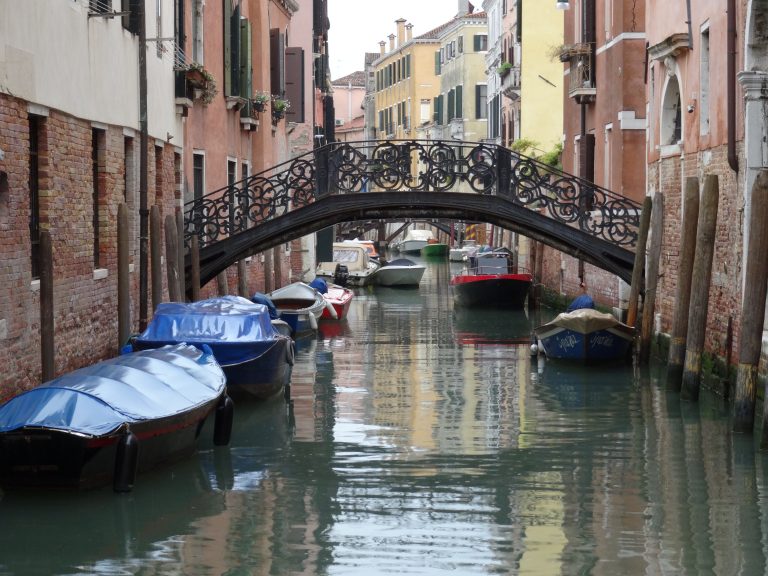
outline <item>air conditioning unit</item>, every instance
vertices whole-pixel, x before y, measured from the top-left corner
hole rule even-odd
[[[335,121],[335,125],[338,126],[343,126],[344,124],[344,120],[342,119],[336,119]]]

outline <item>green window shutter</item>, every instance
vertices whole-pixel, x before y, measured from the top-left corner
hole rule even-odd
[[[407,55],[406,56],[406,77],[410,78],[411,74],[411,55],[409,54]]]
[[[233,9],[231,0],[222,0],[223,8],[223,23],[224,29],[223,48],[224,66],[223,93],[225,96],[230,95],[232,86],[231,82],[232,60],[232,46],[231,41],[232,37],[232,33],[231,29]]]
[[[455,90],[456,90],[455,95],[455,118],[463,118],[463,109],[462,92],[463,90],[462,85],[458,85]]]
[[[454,116],[455,96],[453,89],[448,92],[447,97],[447,122],[451,122]]]
[[[435,55],[435,74],[438,75],[441,73],[441,67],[440,52],[436,50]]]
[[[250,22],[246,19],[241,19],[240,26],[240,96],[244,98],[251,98],[253,94],[252,83],[252,35]]]

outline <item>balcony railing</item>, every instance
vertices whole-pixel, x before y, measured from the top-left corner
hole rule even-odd
[[[521,71],[519,66],[513,66],[502,77],[502,93],[513,100],[519,99],[521,87]]]
[[[569,57],[570,65],[570,84],[568,88],[568,97],[575,98],[578,103],[589,102],[594,102],[597,93],[597,89],[595,85],[595,75],[592,66],[591,49],[585,51],[573,54]],[[587,43],[583,46],[590,46]]]

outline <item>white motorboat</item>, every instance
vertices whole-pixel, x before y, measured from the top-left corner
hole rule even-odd
[[[376,270],[374,274],[374,284],[385,286],[418,286],[426,269],[426,265],[418,264],[408,259],[400,258],[386,263]]]

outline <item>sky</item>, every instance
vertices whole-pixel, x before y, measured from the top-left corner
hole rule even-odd
[[[331,75],[333,80],[364,69],[364,56],[366,52],[379,53],[379,41],[385,41],[389,50],[388,35],[397,33],[396,19],[402,18],[413,25],[413,37],[421,35],[452,19],[458,12],[458,0],[328,0],[329,36],[329,48]],[[479,5],[483,2],[478,0],[474,4]]]

